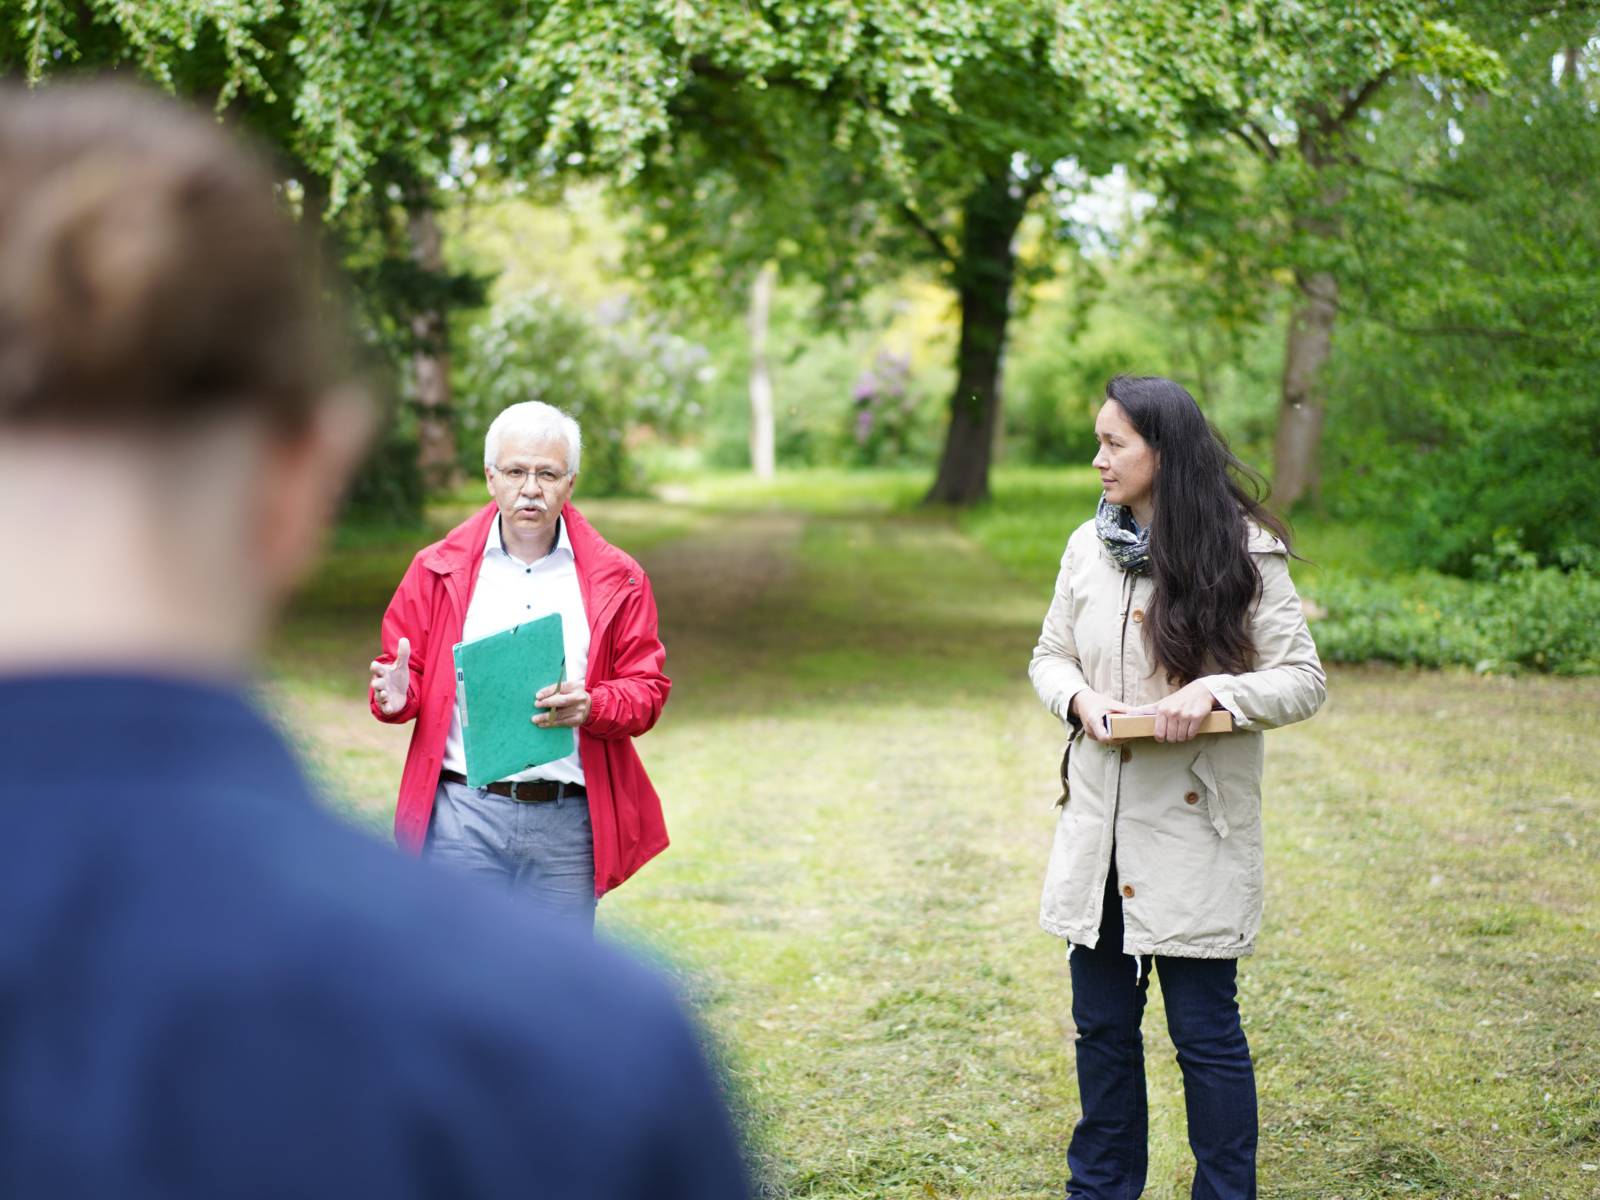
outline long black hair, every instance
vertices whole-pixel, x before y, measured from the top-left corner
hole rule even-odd
[[[1208,423],[1190,393],[1171,379],[1118,375],[1107,384],[1106,399],[1116,402],[1139,435],[1159,456],[1152,489],[1153,515],[1150,537],[1151,572],[1155,590],[1143,626],[1155,661],[1173,683],[1184,684],[1204,675],[1208,654],[1226,673],[1252,670],[1256,651],[1249,629],[1249,612],[1261,589],[1261,576],[1247,548],[1250,521],[1275,534],[1288,546],[1290,537],[1286,524],[1264,507],[1265,481],[1233,455],[1223,437]]]

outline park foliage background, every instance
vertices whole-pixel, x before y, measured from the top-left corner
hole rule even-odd
[[[1328,658],[1584,674],[1600,669],[1600,479],[1600,222],[1595,5],[1585,0],[1334,0],[1319,2],[937,0],[920,6],[828,0],[750,3],[244,0],[229,3],[20,0],[0,23],[0,69],[36,83],[86,69],[143,75],[262,135],[281,157],[285,201],[322,234],[329,279],[348,288],[373,365],[399,400],[388,442],[354,497],[357,511],[415,521],[423,498],[470,477],[485,419],[510,399],[544,395],[573,409],[587,429],[586,493],[640,492],[671,476],[725,470],[892,464],[931,472],[924,500],[965,508],[994,503],[990,466],[1082,464],[1105,379],[1119,370],[1177,376],[1297,518],[1338,525],[1342,550],[1312,592]]]
[[[403,745],[351,695],[373,650],[378,614],[414,549],[478,502],[481,432],[505,403],[538,396],[573,411],[586,430],[580,501],[655,579],[678,690],[645,755],[672,808],[676,850],[602,908],[604,926],[664,954],[723,1043],[768,1193],[798,1196],[1032,1196],[1057,1192],[1072,1101],[1060,964],[1031,923],[1059,745],[1020,677],[1067,532],[1093,509],[1091,418],[1112,373],[1165,373],[1182,381],[1294,518],[1304,559],[1295,569],[1322,655],[1336,670],[1329,712],[1274,739],[1268,945],[1244,976],[1267,1125],[1264,1195],[1591,1196],[1600,1175],[1592,708],[1600,652],[1600,4],[1579,0],[608,0],[0,0],[0,72],[32,87],[91,71],[150,80],[257,134],[279,158],[283,202],[316,238],[323,282],[352,308],[363,367],[395,403],[334,543],[273,653],[272,693],[337,806],[376,829],[386,820]],[[1178,1077],[1158,1031],[1151,1049],[1155,1197],[1187,1194]]]

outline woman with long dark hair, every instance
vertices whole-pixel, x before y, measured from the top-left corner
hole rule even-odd
[[[1147,1117],[1140,1023],[1151,969],[1160,974],[1167,1020],[1184,1080],[1196,1200],[1236,1200],[1255,1196],[1256,1104],[1253,1069],[1236,1002],[1236,960],[1252,952],[1262,913],[1261,730],[1309,718],[1325,699],[1325,678],[1287,570],[1288,530],[1259,503],[1251,478],[1182,387],[1164,378],[1119,376],[1110,381],[1095,427],[1103,495],[1096,515],[1071,534],[1029,674],[1041,699],[1069,730],[1062,804],[1040,909],[1043,928],[1068,940],[1081,1115],[1070,1144],[1067,1195],[1094,1199],[1137,1196],[1145,1181]],[[1108,729],[1111,713],[1153,713],[1155,738],[1116,742]],[[1197,733],[1214,708],[1232,714],[1234,733]]]

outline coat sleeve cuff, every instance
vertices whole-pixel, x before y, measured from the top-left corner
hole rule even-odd
[[[582,727],[593,736],[605,736],[607,731],[609,702],[610,698],[608,690],[603,685],[598,685],[590,691],[590,707],[588,718]]]
[[[1060,716],[1069,733],[1074,732],[1082,728],[1082,722],[1072,707],[1077,694],[1089,689],[1085,683],[1065,693],[1060,712]]]
[[[1234,678],[1226,673],[1201,677],[1199,681],[1209,689],[1218,702],[1232,715],[1236,729],[1245,730],[1255,727],[1253,723],[1240,706]]]

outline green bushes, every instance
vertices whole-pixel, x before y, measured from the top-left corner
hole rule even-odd
[[[462,455],[470,473],[477,473],[479,449],[489,422],[507,405],[528,400],[541,400],[558,406],[579,422],[583,431],[582,475],[586,494],[600,495],[641,491],[643,482],[629,452],[628,433],[639,424],[666,430],[695,409],[707,370],[705,349],[632,313],[624,303],[610,305],[596,315],[568,302],[551,290],[533,289],[498,302],[466,336],[458,371]]]
[[[1354,320],[1342,319],[1330,374],[1325,472],[1328,504],[1336,516],[1380,517],[1385,528],[1375,547],[1390,564],[1432,568],[1463,577],[1477,574],[1476,559],[1510,536],[1546,566],[1559,566],[1581,546],[1600,547],[1600,212],[1600,195],[1588,184],[1600,170],[1600,111],[1578,88],[1550,85],[1549,55],[1517,49],[1527,64],[1505,99],[1460,114],[1460,147],[1433,147],[1438,186],[1389,197],[1351,225],[1351,242],[1362,271],[1349,292]],[[1407,175],[1430,156],[1420,154],[1395,163]]]
[[[880,349],[870,367],[858,377],[851,393],[849,432],[852,462],[863,466],[897,464],[912,459],[922,414],[918,396],[910,387],[911,357]]]
[[[425,492],[418,462],[416,437],[391,423],[374,442],[365,461],[355,474],[344,498],[342,519],[361,524],[415,525],[422,520]]]
[[[1328,613],[1311,626],[1322,658],[1329,662],[1385,661],[1429,667],[1460,665],[1482,672],[1534,671],[1565,675],[1600,674],[1600,572],[1593,561],[1574,562],[1569,570],[1538,566],[1532,554],[1502,540],[1491,563],[1478,562],[1487,577],[1471,581],[1429,572],[1370,579],[1330,571],[1302,590]]]
[[[1493,404],[1464,405],[1449,385],[1408,378],[1403,364],[1384,360],[1371,339],[1373,372],[1388,364],[1392,386],[1411,397],[1408,413],[1384,413],[1379,405],[1348,402],[1349,429],[1331,444],[1335,479],[1328,499],[1336,516],[1382,519],[1374,549],[1381,561],[1396,567],[1424,567],[1466,577],[1479,576],[1478,560],[1510,538],[1544,565],[1557,565],[1600,544],[1600,403],[1591,391],[1551,389],[1542,400],[1508,394]]]
[[[1312,631],[1324,661],[1335,663],[1386,662],[1427,667],[1462,666],[1484,673],[1539,672],[1566,675],[1600,675],[1600,556],[1584,550],[1565,550],[1556,566],[1541,566],[1534,554],[1505,535],[1469,564],[1477,577],[1466,579],[1426,570],[1385,570],[1374,566],[1372,542],[1383,535],[1380,525],[1309,518],[1296,526],[1296,547],[1308,560],[1291,566],[1298,589],[1313,609]],[[1041,619],[1068,533],[1091,514],[1098,488],[1093,471],[1082,469],[1003,468],[994,474],[995,499],[960,516],[961,529],[983,545],[1004,569],[1027,580],[1037,589]]]

